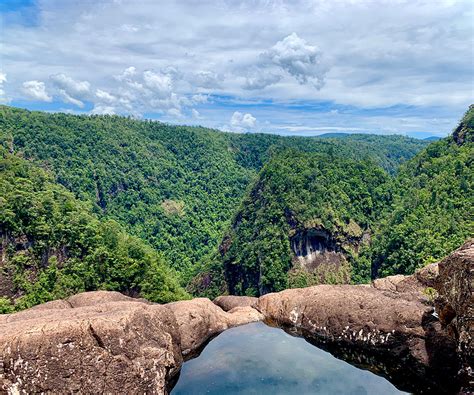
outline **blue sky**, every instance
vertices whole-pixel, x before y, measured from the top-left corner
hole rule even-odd
[[[420,137],[449,134],[474,97],[474,18],[474,2],[446,0],[412,1],[246,0],[184,0],[170,1],[80,0],[0,0],[0,102],[29,109],[78,113],[112,113],[157,119],[172,123],[201,125],[237,132],[263,132],[290,135],[316,135],[329,132],[348,132],[414,135]]]

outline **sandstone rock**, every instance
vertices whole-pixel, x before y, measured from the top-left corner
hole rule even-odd
[[[115,291],[95,291],[93,292],[85,292],[74,295],[66,299],[66,302],[70,304],[73,308],[89,306],[94,305],[99,305],[103,303],[114,302],[143,302],[143,300],[131,298],[120,293]]]
[[[434,263],[426,266],[416,271],[415,274],[407,276],[403,275],[396,275],[375,279],[371,285],[377,289],[391,291],[409,295],[399,295],[402,297],[410,299],[417,298],[421,298],[423,301],[427,299],[425,292],[426,288],[430,287],[434,287],[436,279],[438,275],[438,263]]]
[[[469,386],[474,389],[474,293],[474,239],[470,239],[460,248],[439,263],[439,275],[436,281],[435,287],[440,295],[436,301],[436,308],[442,324],[447,327],[451,334],[457,340],[459,355],[463,365],[464,385]]]
[[[225,296],[220,296],[214,299],[213,303],[220,307],[225,311],[229,311],[236,307],[244,307],[248,306],[253,308],[259,299],[255,297],[241,296],[227,295],[223,295]]]
[[[93,305],[93,295],[87,295],[88,302],[86,306],[75,308],[54,308],[54,304],[50,304],[49,308],[33,309],[20,313],[3,316],[0,322],[0,353],[3,362],[0,366],[0,376],[3,390],[9,392],[41,393],[76,392],[93,394],[102,393],[166,393],[166,382],[176,374],[182,363],[179,333],[175,317],[170,310],[162,306],[127,301],[103,302],[103,295],[99,295],[99,304]]]
[[[200,352],[201,348],[210,339],[226,329],[231,327],[262,320],[263,316],[256,310],[248,306],[234,308],[230,312],[226,312],[206,298],[197,298],[192,300],[175,302],[167,304],[166,307],[174,313],[178,324],[181,338],[181,346],[183,355],[188,358]]]
[[[454,343],[449,340],[439,324],[432,315],[433,309],[417,298],[400,297],[400,293],[368,287],[358,287],[347,285],[320,285],[302,289],[292,289],[260,297],[256,307],[261,312],[276,325],[295,329],[301,334],[318,344],[326,344],[334,354],[350,360],[347,355],[341,355],[341,350],[352,352],[356,363],[365,353],[371,361],[368,365],[376,365],[376,360],[383,361],[382,373],[395,382],[403,383],[409,380],[426,379],[426,386],[433,389],[438,386],[436,376],[441,372],[454,378],[457,367],[454,355]],[[447,387],[456,384],[448,382]]]

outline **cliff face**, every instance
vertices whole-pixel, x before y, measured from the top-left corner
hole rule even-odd
[[[361,271],[353,270],[352,261],[358,253],[360,245],[367,242],[367,236],[384,203],[384,186],[390,177],[372,162],[347,160],[325,155],[301,152],[286,152],[272,158],[264,167],[255,183],[244,200],[219,248],[219,258],[230,292],[235,294],[255,296],[288,288],[326,283],[334,284],[366,281],[370,281],[370,270],[365,266]]]

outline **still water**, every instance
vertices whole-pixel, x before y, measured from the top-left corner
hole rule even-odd
[[[172,391],[171,395],[206,394],[224,395],[237,394],[286,394],[351,394],[355,395],[382,394],[386,395],[403,393],[395,388],[389,381],[368,371],[357,368],[308,343],[304,339],[291,336],[282,330],[258,322],[227,330],[211,341],[197,358],[184,363],[178,382]]]

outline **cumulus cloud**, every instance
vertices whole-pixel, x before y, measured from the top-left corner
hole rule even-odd
[[[100,89],[97,89],[95,94],[97,98],[101,101],[108,103],[113,103],[117,101],[116,97],[107,92]]]
[[[115,108],[111,106],[97,105],[96,105],[91,112],[91,114],[98,115],[114,115],[115,113]]]
[[[171,95],[173,88],[172,78],[169,74],[159,73],[148,70],[143,73],[143,79],[146,87],[150,89],[155,95],[161,99],[167,98]]]
[[[432,118],[443,108],[449,120],[456,119],[472,100],[472,42],[466,39],[474,34],[472,23],[472,1],[426,1],[382,0],[375,2],[356,1],[298,0],[259,1],[250,0],[211,2],[161,0],[140,2],[114,1],[33,1],[30,11],[38,16],[32,25],[20,11],[11,11],[2,26],[2,71],[9,76],[0,88],[13,102],[24,99],[23,81],[44,81],[44,94],[40,100],[52,98],[77,106],[83,103],[103,110],[112,107],[116,113],[169,115],[169,110],[189,115],[206,107],[205,125],[216,127],[229,122],[229,106],[243,101],[262,126],[267,119],[272,126],[277,118],[282,122],[297,113],[299,119],[319,125],[319,118],[310,119],[300,110],[286,104],[299,103],[307,108],[319,102],[368,110],[375,107],[382,110],[394,106],[406,109],[415,106],[422,114],[418,128],[434,129],[426,120]],[[192,98],[203,93],[208,94],[212,105]],[[178,14],[181,23],[170,25]],[[361,118],[363,112],[354,111],[352,116]],[[115,101],[106,95],[97,94],[97,90],[108,93]],[[144,69],[153,72],[146,79]],[[215,22],[226,20],[225,27]]]
[[[278,82],[282,79],[282,76],[269,71],[260,69],[256,69],[248,73],[245,80],[244,89],[251,90],[260,90],[270,85],[272,85]]]
[[[295,32],[276,43],[276,44],[262,55],[274,64],[278,66],[297,79],[300,84],[311,82],[316,88],[320,89],[324,83],[324,78],[327,68],[322,62],[322,53],[318,47],[313,45],[309,45],[305,40],[299,37]]]
[[[235,112],[234,112],[230,120],[230,122],[231,126],[235,129],[250,129],[255,127],[257,122],[256,118],[249,113],[244,114],[238,111],[237,111]]]
[[[191,111],[192,117],[196,119],[200,119],[202,118],[199,112],[200,111],[195,110],[197,109],[192,109]]]
[[[22,85],[24,93],[29,97],[35,100],[47,102],[52,102],[52,97],[47,93],[46,88],[44,82],[35,80],[25,81]]]
[[[65,91],[68,95],[73,96],[78,98],[82,98],[88,95],[90,91],[90,83],[87,81],[79,81],[75,80],[67,75],[62,73],[54,75],[53,74],[50,78],[54,85]]]
[[[189,79],[191,83],[197,87],[208,88],[208,89],[219,88],[221,85],[222,80],[223,82],[223,77],[212,71],[204,70],[205,71],[200,71],[191,75]]]

